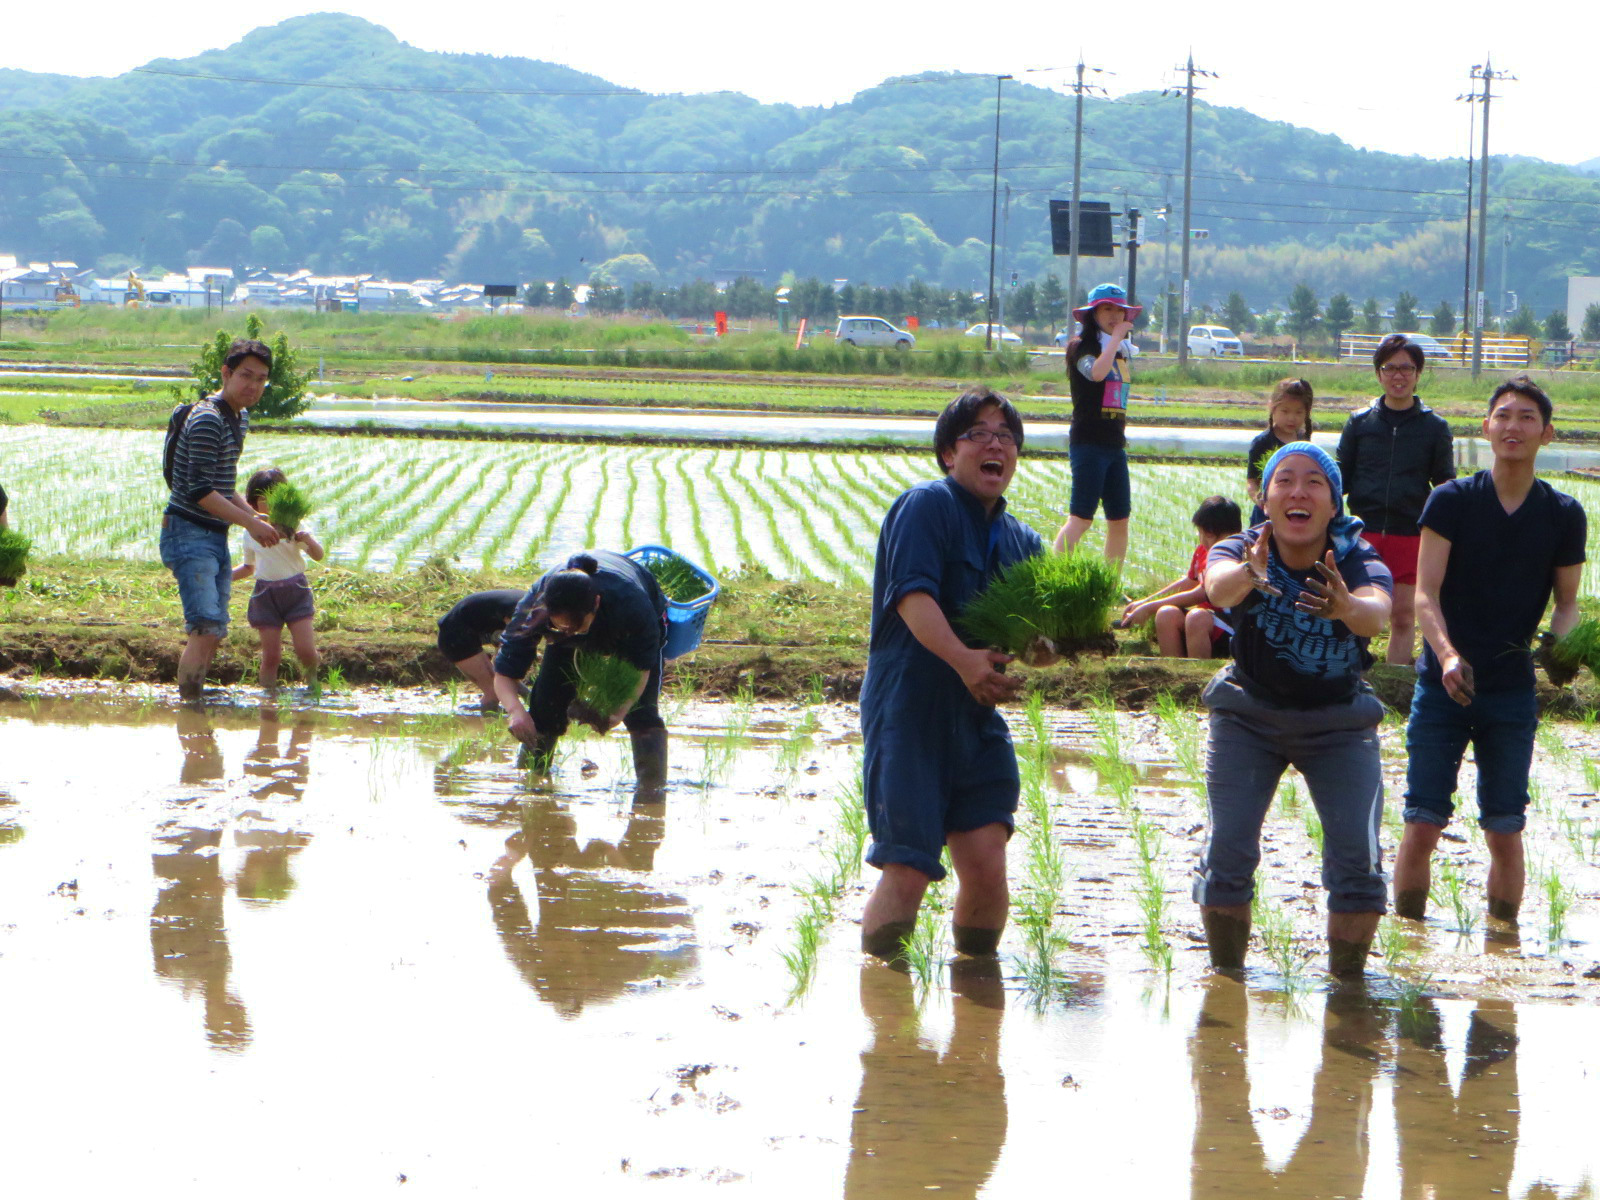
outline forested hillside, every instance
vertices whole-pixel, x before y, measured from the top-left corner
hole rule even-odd
[[[86,80],[16,71],[0,73],[0,249],[27,258],[69,258],[109,270],[199,263],[489,281],[589,278],[602,263],[630,254],[621,284],[649,275],[664,283],[742,272],[775,284],[784,273],[887,284],[918,278],[956,288],[983,287],[987,275],[995,81],[947,76],[889,81],[833,108],[764,105],[740,95],[650,96],[555,65],[523,59],[425,52],[356,17],[322,14],[254,31],[232,47],[180,61],[161,60],[117,78]],[[1196,303],[1239,291],[1254,305],[1281,302],[1302,279],[1324,297],[1338,291],[1390,300],[1404,289],[1429,309],[1442,298],[1460,302],[1465,163],[1358,151],[1334,137],[1203,103],[1196,108],[1196,224],[1211,233],[1195,250]],[[1520,159],[1494,163],[1491,287],[1497,283],[1501,212],[1509,208],[1511,286],[1542,311],[1563,303],[1568,273],[1600,274],[1600,180],[1574,169]],[[1072,101],[1050,90],[1008,82],[1002,116],[1001,183],[1011,185],[1006,262],[1026,280],[1065,267],[1050,255],[1045,202],[1069,192]],[[1181,196],[1182,101],[1143,94],[1087,103],[1085,196],[1154,209]],[[1143,263],[1150,281],[1161,267],[1161,223],[1151,220]],[[1105,261],[1086,263],[1086,278],[1109,273]]]

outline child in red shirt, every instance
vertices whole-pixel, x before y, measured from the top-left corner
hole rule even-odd
[[[1145,624],[1154,617],[1159,651],[1162,656],[1207,659],[1228,654],[1231,632],[1206,599],[1203,578],[1209,549],[1221,539],[1242,532],[1240,507],[1233,501],[1216,494],[1201,502],[1192,519],[1200,539],[1186,573],[1149,596],[1131,602],[1125,609],[1118,626],[1127,628]]]

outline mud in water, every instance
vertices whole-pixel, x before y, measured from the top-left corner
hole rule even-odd
[[[1571,905],[1553,931],[1548,896],[1531,891],[1519,936],[1480,917],[1484,850],[1468,831],[1444,847],[1475,904],[1435,906],[1427,923],[1394,927],[1363,988],[1330,989],[1318,966],[1320,904],[1307,798],[1284,793],[1268,827],[1262,886],[1289,922],[1274,955],[1256,947],[1242,980],[1207,973],[1185,879],[1204,827],[1200,800],[1176,747],[1188,731],[1148,715],[1047,712],[1049,812],[1068,865],[1056,920],[1066,937],[1049,998],[1025,985],[1016,926],[994,965],[937,954],[927,981],[862,960],[855,948],[866,879],[846,884],[822,933],[809,986],[797,995],[791,967],[807,882],[834,869],[855,755],[852,709],[734,703],[675,705],[668,798],[635,801],[625,736],[569,742],[548,781],[521,770],[497,720],[441,712],[422,694],[279,701],[223,692],[203,712],[177,708],[163,690],[134,696],[84,689],[0,706],[0,1018],[9,1041],[0,1107],[0,1195],[106,1195],[149,1186],[164,1196],[314,1194],[443,1196],[739,1192],[766,1197],[1071,1194],[1220,1197],[1585,1196],[1600,1177],[1592,1116],[1600,1107],[1600,977],[1594,969],[1596,803],[1583,766],[1597,739],[1578,725],[1543,740],[1529,855]],[[1170,972],[1146,944],[1135,824],[1155,828]],[[1021,894],[1027,830],[1020,826],[1011,857]],[[1107,762],[1112,738],[1132,785]]]

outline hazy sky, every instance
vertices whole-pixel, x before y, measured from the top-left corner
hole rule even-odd
[[[1562,0],[1529,8],[1471,0],[1435,7],[1354,0],[1334,4],[1281,6],[1162,0],[1114,9],[1027,0],[1006,4],[900,3],[679,5],[638,0],[516,5],[403,0],[347,0],[335,7],[382,25],[421,49],[514,55],[564,64],[627,86],[662,92],[734,90],[765,100],[819,105],[839,101],[890,76],[937,70],[1010,73],[1042,86],[1064,81],[1077,57],[1115,74],[1096,77],[1114,94],[1168,86],[1191,48],[1197,65],[1216,72],[1205,98],[1339,136],[1361,147],[1441,157],[1462,155],[1468,136],[1468,106],[1454,99],[1469,87],[1469,69],[1492,52],[1494,65],[1520,77],[1499,87],[1492,113],[1491,150],[1573,163],[1600,156],[1600,129],[1592,86],[1600,43],[1600,4]],[[285,0],[258,0],[246,9],[187,0],[137,4],[91,0],[78,4],[9,4],[0,66],[73,74],[117,74],[158,57],[183,57],[231,43],[251,28],[331,7]]]

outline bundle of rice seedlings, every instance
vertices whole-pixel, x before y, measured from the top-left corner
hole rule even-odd
[[[1046,553],[1020,561],[1005,570],[965,607],[959,621],[962,630],[975,640],[1010,654],[1021,654],[1032,640],[1041,636],[1052,642],[1060,653],[1070,655],[1108,642],[1111,611],[1120,598],[1120,573],[1117,567],[1098,555],[1085,552],[1058,555]]]
[[[1546,670],[1552,677],[1553,683],[1559,675],[1562,683],[1570,682],[1580,668],[1587,667],[1596,678],[1600,678],[1600,620],[1588,618],[1581,621],[1561,639],[1543,642]]]
[[[9,528],[0,528],[0,586],[14,586],[19,578],[25,573],[28,557],[32,547],[31,539]]]
[[[284,481],[274,485],[264,493],[267,509],[267,516],[270,523],[290,533],[295,532],[301,523],[312,510],[313,506],[309,498],[291,482]]]
[[[625,660],[579,649],[575,654],[573,667],[577,689],[577,701],[600,716],[607,717],[632,698],[643,673]]]
[[[646,564],[667,599],[678,602],[688,602],[698,599],[710,590],[703,580],[683,558],[674,555],[666,558],[651,558]]]

